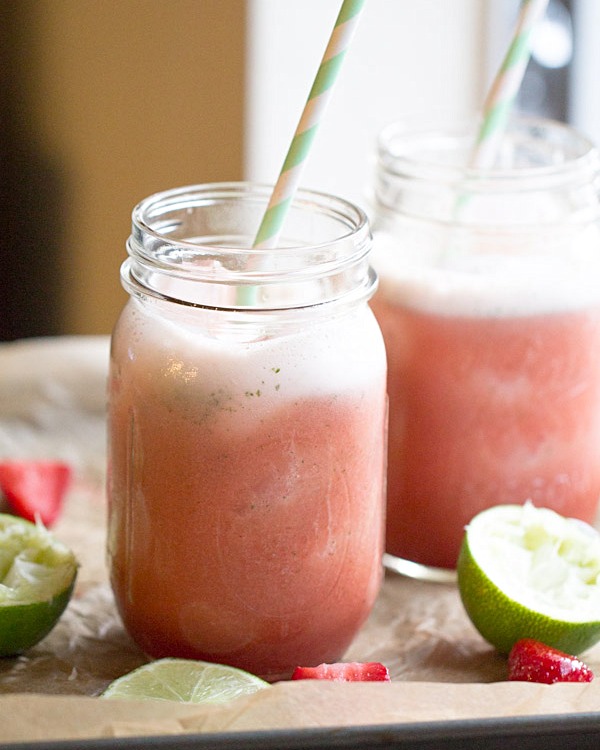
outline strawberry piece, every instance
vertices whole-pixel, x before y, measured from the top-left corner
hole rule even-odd
[[[390,682],[389,670],[383,664],[375,662],[364,663],[352,662],[344,663],[322,664],[316,667],[297,667],[292,674],[292,680],[305,679],[320,679],[349,682],[354,681],[381,681]]]
[[[508,661],[508,679],[516,681],[528,681],[549,684],[557,682],[589,682],[593,680],[594,675],[587,665],[574,656],[570,655],[532,639],[521,639],[515,643],[509,654]]]
[[[0,490],[13,513],[33,522],[39,518],[45,526],[51,526],[57,519],[61,512],[64,498],[71,480],[72,471],[69,465],[61,461],[47,460],[8,460],[0,462]]]

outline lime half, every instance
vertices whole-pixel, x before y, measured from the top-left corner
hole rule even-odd
[[[173,701],[188,703],[207,703],[214,704],[223,703],[268,687],[269,683],[245,671],[225,665],[193,660],[164,658],[142,666],[112,682],[102,694],[102,698],[121,699]]]
[[[14,516],[0,513],[0,657],[19,654],[34,645],[50,632],[68,604],[74,585],[77,572],[77,563],[73,553],[61,543],[41,524],[35,524]]]
[[[522,638],[532,638],[570,654],[578,654],[600,641],[600,535],[592,527],[578,520],[565,518],[550,510],[526,504],[496,506],[478,514],[467,527],[457,566],[458,587],[465,609],[474,625],[484,638],[502,653],[508,653],[516,641]]]

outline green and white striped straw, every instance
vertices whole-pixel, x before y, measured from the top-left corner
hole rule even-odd
[[[544,16],[549,0],[523,0],[514,34],[504,59],[490,89],[483,106],[483,115],[482,122],[471,157],[471,166],[479,168],[487,168],[494,165],[510,111],[520,87],[531,53],[531,36],[536,25]]]
[[[356,28],[365,0],[344,0],[341,7],[315,79],[264,215],[253,245],[254,248],[271,248],[276,245],[284,220],[297,188],[306,159],[342,63]]]

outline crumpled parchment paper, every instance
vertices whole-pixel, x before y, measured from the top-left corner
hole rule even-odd
[[[62,517],[52,531],[74,550],[81,564],[75,594],[59,623],[45,639],[23,656],[0,660],[0,742],[95,737],[368,724],[590,711],[600,708],[600,683],[546,686],[506,682],[506,662],[474,630],[464,613],[455,585],[423,582],[388,573],[374,611],[346,655],[346,660],[381,661],[390,668],[393,684],[281,683],[253,696],[220,707],[110,701],[95,697],[115,678],[148,661],[123,630],[107,580],[104,553],[105,513],[104,479],[105,457],[105,388],[109,346],[108,337],[69,337],[31,340],[0,345],[0,457],[62,458],[70,462],[76,474]],[[600,645],[584,655],[585,660],[600,676]]]

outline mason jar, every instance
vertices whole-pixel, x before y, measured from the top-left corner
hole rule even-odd
[[[244,182],[190,186],[150,196],[135,208],[121,280],[130,296],[112,336],[109,392],[108,555],[112,587],[126,630],[149,656],[197,658],[233,665],[272,680],[287,677],[296,666],[339,660],[371,610],[381,583],[384,521],[386,406],[386,360],[382,336],[367,302],[376,288],[376,276],[369,263],[372,236],[364,211],[337,197],[300,190],[291,204],[280,242],[273,250],[251,248],[271,189]]]
[[[558,122],[522,118],[512,121],[493,166],[485,169],[470,166],[476,123],[438,128],[408,127],[397,121],[382,131],[378,143],[378,158],[372,194],[373,262],[381,281],[372,306],[384,334],[388,357],[388,386],[390,405],[386,562],[391,568],[418,577],[451,580],[466,525],[474,515],[488,506],[530,502],[588,522],[595,520],[600,492],[600,305],[599,156],[586,137]]]

